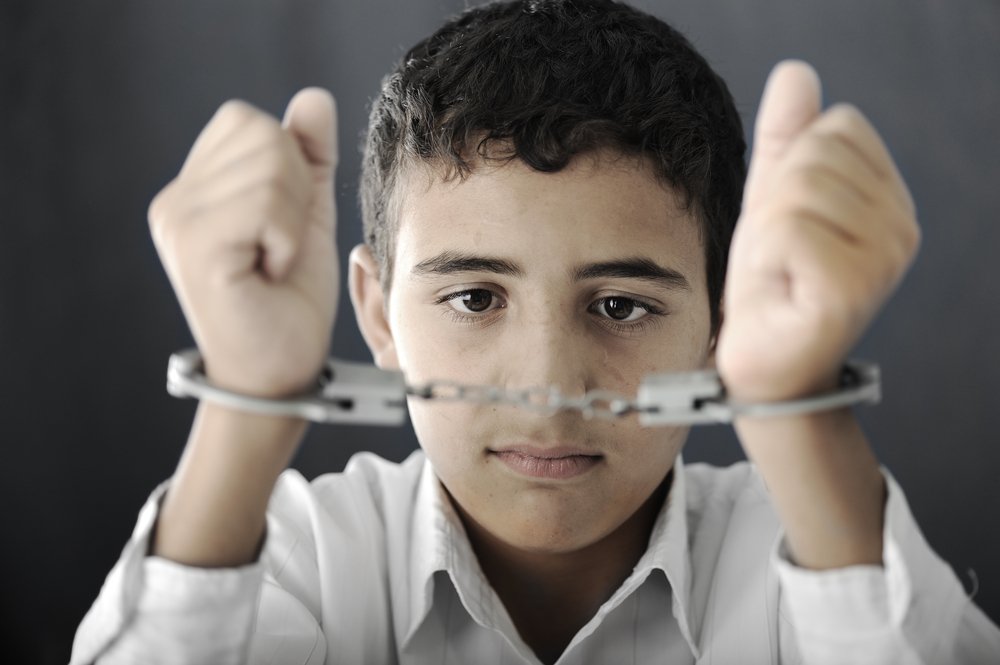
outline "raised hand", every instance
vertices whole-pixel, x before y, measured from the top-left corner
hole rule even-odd
[[[813,69],[801,62],[779,63],[769,78],[759,110],[743,211],[733,240],[724,299],[724,317],[716,352],[717,367],[733,399],[740,401],[774,401],[797,398],[833,388],[842,361],[898,283],[915,254],[919,241],[912,200],[879,136],[855,108],[840,104],[821,113],[819,80]],[[852,411],[842,409],[796,417],[736,419],[735,427],[744,449],[762,476],[784,528],[786,541],[797,565],[820,569],[882,563],[885,484],[876,459]]]
[[[162,190],[150,206],[149,219],[155,244],[205,361],[208,378],[224,388],[260,396],[282,396],[303,390],[315,379],[326,356],[336,308],[339,272],[335,244],[335,213],[332,184],[337,160],[334,99],[323,89],[305,89],[290,102],[283,123],[244,102],[233,101],[223,105],[198,137],[178,176]]]
[[[841,104],[821,112],[820,85],[817,75],[806,63],[790,61],[779,64],[769,77],[759,109],[743,209],[732,243],[724,300],[724,318],[717,349],[717,366],[731,394],[739,400],[766,401],[799,397],[832,387],[843,360],[901,279],[916,252],[920,240],[912,199],[880,137],[856,108]]]
[[[327,354],[338,291],[333,182],[336,159],[336,116],[333,98],[324,90],[307,89],[292,98],[283,123],[243,102],[228,102],[217,112],[196,141],[179,175],[152,201],[149,216],[155,243],[204,358],[209,379],[223,387],[251,395],[278,397],[301,391],[314,381]],[[236,566],[252,561],[257,555],[264,530],[266,506],[279,473],[286,467],[306,428],[301,420],[244,413],[202,402],[187,445],[162,506],[150,552],[192,566]]]

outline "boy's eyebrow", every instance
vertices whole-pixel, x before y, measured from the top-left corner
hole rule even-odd
[[[644,257],[631,257],[623,259],[584,265],[576,269],[574,273],[574,279],[581,280],[600,278],[627,278],[644,280],[653,282],[671,289],[691,290],[690,284],[683,274],[673,269],[661,266],[652,260]]]
[[[420,262],[413,267],[412,272],[418,275],[434,274],[443,275],[464,272],[487,272],[516,277],[523,276],[523,270],[516,264],[508,260],[494,257],[465,254],[452,251],[446,251]]]
[[[661,266],[649,258],[643,257],[630,257],[611,261],[587,264],[579,267],[573,272],[573,280],[578,281],[600,278],[626,278],[650,281],[671,289],[691,290],[690,284],[684,275],[675,270]],[[453,251],[445,251],[415,265],[411,272],[416,275],[446,275],[464,272],[485,272],[523,278],[525,272],[519,265],[506,259],[496,257],[465,254]]]

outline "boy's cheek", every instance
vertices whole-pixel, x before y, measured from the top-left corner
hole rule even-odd
[[[436,380],[459,380],[468,381],[470,367],[468,355],[475,349],[475,335],[458,336],[449,331],[443,316],[438,309],[429,305],[412,305],[403,297],[395,305],[390,319],[396,355],[400,367],[410,383],[421,383]]]

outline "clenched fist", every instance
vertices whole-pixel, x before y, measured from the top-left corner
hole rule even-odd
[[[920,242],[912,199],[883,143],[868,121],[853,107],[838,104],[821,113],[819,78],[805,62],[786,62],[777,66],[770,76],[760,106],[742,213],[732,241],[724,300],[724,319],[717,348],[717,368],[736,400],[771,401],[794,398],[831,388],[843,360],[905,273]]]
[[[283,123],[244,102],[232,101],[223,105],[198,137],[178,176],[157,195],[149,208],[149,220],[156,247],[205,361],[206,372],[212,382],[227,389],[263,397],[284,396],[305,390],[315,379],[327,354],[339,290],[333,188],[336,160],[336,114],[333,98],[323,89],[306,89],[297,94],[288,106]]]

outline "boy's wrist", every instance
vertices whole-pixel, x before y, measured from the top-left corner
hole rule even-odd
[[[203,567],[231,567],[249,563],[257,557],[264,533],[267,504],[278,477],[290,461],[306,429],[306,423],[299,419],[250,414],[203,402],[199,407],[192,433],[161,509],[151,553],[187,565]]]
[[[229,451],[238,456],[251,456],[261,462],[273,460],[275,466],[285,467],[301,441],[308,427],[308,421],[295,417],[254,413],[205,401],[199,404],[188,445],[210,446]]]
[[[865,564],[879,565],[882,561],[882,533],[885,499],[885,483],[875,457],[852,411],[843,409],[784,418],[736,420],[735,429],[747,454],[763,478],[785,531],[788,546],[798,565],[813,569],[826,569]]]

